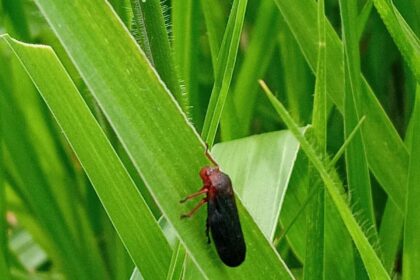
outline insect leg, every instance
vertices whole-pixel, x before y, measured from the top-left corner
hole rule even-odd
[[[186,201],[191,199],[200,195],[208,192],[208,188],[207,187],[203,187],[201,190],[186,197],[181,200],[180,199],[180,203],[182,203],[186,202]]]
[[[182,213],[181,218],[188,218],[192,216],[199,208],[207,202],[207,198],[203,198],[191,211],[185,214],[183,214]]]

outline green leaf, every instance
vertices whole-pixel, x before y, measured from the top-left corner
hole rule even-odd
[[[196,267],[191,259],[192,258],[187,257],[184,264],[184,272],[183,279],[188,280],[198,280],[205,279],[198,269]]]
[[[229,140],[249,135],[248,130],[255,108],[255,104],[257,100],[258,88],[258,80],[266,71],[275,51],[276,40],[266,40],[274,32],[278,29],[279,18],[278,13],[272,1],[260,1],[256,22],[254,24],[249,44],[246,50],[246,54],[243,61],[239,66],[238,75],[235,82],[233,90],[231,93],[232,102],[227,103],[224,113],[235,112],[237,121],[233,118],[222,118],[221,127],[222,140]]]
[[[136,30],[144,43],[139,45],[148,55],[149,60],[178,102],[185,113],[188,115],[189,109],[188,98],[182,92],[180,87],[177,73],[175,69],[174,59],[173,59],[163,13],[160,1],[152,1],[130,0],[133,13],[133,22],[135,25]]]
[[[132,160],[134,165],[165,216],[174,227],[181,241],[193,260],[207,277],[220,277],[237,279],[244,275],[251,277],[258,277],[268,275],[278,278],[291,278],[290,273],[245,209],[239,202],[238,207],[248,248],[246,260],[238,269],[229,269],[221,264],[213,247],[206,244],[203,229],[205,222],[204,212],[199,213],[194,219],[180,221],[180,214],[187,212],[192,205],[180,205],[179,200],[184,196],[197,190],[202,185],[197,174],[201,167],[209,163],[204,154],[205,146],[152,68],[134,40],[106,3],[101,0],[84,1],[80,0],[70,1],[36,0],[36,2],[54,30],[114,129],[116,134]]]
[[[403,214],[405,206],[405,188],[407,177],[406,177],[408,165],[408,153],[406,148],[402,141],[365,79],[362,78],[361,85],[361,104],[363,111],[359,113],[366,116],[366,121],[363,127],[363,135],[369,167],[383,188],[398,207]],[[275,0],[277,5],[294,35],[311,69],[315,69],[318,44],[316,25],[316,2],[309,0],[296,1],[290,0]],[[326,36],[328,48],[327,61],[327,69],[333,69],[333,71],[329,71],[327,75],[328,85],[328,94],[330,98],[341,112],[343,112],[344,106],[343,86],[344,74],[344,67],[342,58],[343,48],[342,44],[332,26],[327,21],[326,30]],[[389,162],[393,163],[391,173]]]
[[[400,248],[401,239],[403,230],[404,221],[404,217],[398,209],[394,202],[389,199],[386,203],[384,211],[382,217],[381,224],[379,232],[379,238],[381,246],[382,255],[384,266],[391,275],[396,264],[395,261],[398,255]]]
[[[198,91],[198,84],[196,76],[199,67],[197,46],[199,43],[199,24],[200,20],[199,13],[199,1],[191,0],[185,0],[183,1],[173,1],[171,9],[173,42],[172,44],[174,59],[178,71],[179,77],[184,84],[185,88],[184,90],[187,97],[187,105],[191,107],[191,117],[197,125],[201,126],[203,109],[199,100],[200,95]],[[146,1],[151,2],[159,3],[161,1]],[[156,23],[151,22],[152,25]]]
[[[356,3],[345,2],[340,0],[340,5],[344,32],[343,35],[344,48],[345,82],[345,108],[344,112],[345,132],[347,136],[352,132],[354,127],[359,121],[362,109],[360,103],[361,96],[360,91],[360,68],[359,39],[358,32],[354,27],[357,22],[357,7]],[[369,227],[373,227],[375,233],[376,231],[374,214],[369,173],[367,162],[365,155],[365,149],[361,133],[357,133],[353,142],[347,147],[346,160],[347,178],[352,195],[353,203],[357,203],[355,211],[360,211],[361,219],[367,219],[369,223]]]
[[[151,64],[153,64],[153,57],[149,40],[148,36],[148,32],[146,26],[142,8],[140,4],[140,1],[136,0],[131,0],[131,7],[133,14],[132,24],[130,29],[131,33],[136,40],[140,47],[144,52]]]
[[[126,0],[109,0],[109,2],[112,6],[114,10],[118,15],[121,19],[124,24],[128,27],[130,23],[129,22],[130,16],[129,9],[127,9],[127,4],[128,4]]]
[[[21,61],[26,70],[34,82],[62,128],[96,190],[105,208],[137,266],[142,268],[143,275],[153,277],[164,276],[170,260],[170,248],[152,214],[140,195],[136,187],[98,124],[94,119],[79,93],[55,55],[49,47],[23,45],[7,36],[0,37],[6,41]],[[150,246],[160,249],[151,251]],[[61,96],[55,93],[61,91]],[[52,76],[55,82],[51,83]],[[141,221],[137,217],[142,217]]]
[[[325,211],[330,211],[325,206],[325,200],[330,199],[325,194],[324,190],[320,184],[319,177],[311,165],[309,171],[310,181],[308,187],[308,194],[313,197],[307,210],[307,230],[310,234],[306,234],[306,252],[304,270],[304,279],[322,279],[324,274],[324,260],[328,260],[329,254],[324,257],[324,253],[325,242],[331,242],[331,240],[325,240],[325,228],[324,223]],[[313,133],[315,141],[318,145],[323,156],[326,156],[327,150],[327,97],[326,93],[327,89],[326,72],[326,52],[327,52],[325,27],[324,0],[318,0],[318,7],[317,20],[318,26],[319,42],[317,68],[317,74],[315,86],[314,105],[312,121],[313,123]]]
[[[222,169],[231,177],[234,189],[268,240],[273,240],[274,235],[285,194],[296,158],[299,146],[295,138],[288,131],[278,131],[244,138],[236,140],[225,142],[215,145],[212,151],[220,164]]]
[[[304,269],[304,279],[320,279],[323,277],[324,269],[324,257],[325,253],[324,250],[325,236],[324,231],[325,201],[325,195],[324,191],[320,185],[319,181],[314,181],[317,179],[312,169],[310,171],[312,176],[310,180],[314,183],[308,185],[310,190],[316,190],[312,196],[307,209],[306,208],[307,214],[307,229],[310,234],[306,234],[306,249]]]
[[[124,280],[128,279],[132,272],[135,266],[132,259],[122,241],[118,233],[111,222],[106,215],[106,213],[103,217],[104,223],[104,231],[103,235],[107,237],[107,243],[106,250],[107,248],[106,254],[112,258],[108,263],[110,267],[111,273],[111,279]],[[95,192],[95,190],[92,191]]]
[[[204,123],[202,134],[203,138],[210,147],[213,145],[217,130],[229,89],[237,56],[238,48],[247,5],[247,0],[235,0],[233,4],[231,12],[224,35],[223,41],[219,51],[216,70],[215,80],[212,91]]]
[[[376,9],[380,15],[386,26],[389,32],[393,38],[413,74],[416,78],[417,82],[420,82],[420,42],[416,35],[406,22],[392,2],[391,0],[372,0]]]
[[[416,98],[414,108],[411,119],[411,126],[412,132],[411,137],[410,161],[409,168],[408,188],[406,216],[404,229],[403,274],[403,279],[413,279],[418,275],[420,264],[420,241],[417,234],[420,232],[420,190],[419,186],[420,178],[420,109],[420,84],[417,84]]]
[[[359,34],[357,28],[357,2],[339,0],[340,7],[343,35],[342,35],[344,47],[344,81],[345,89],[344,108],[344,129],[346,138],[352,133],[360,118],[360,114],[363,110],[361,106],[360,77]],[[376,225],[372,197],[369,171],[366,157],[365,148],[361,132],[355,134],[355,139],[350,143],[345,153],[347,181],[351,197],[351,202],[355,213],[358,213],[358,219],[366,224],[365,229],[370,229],[368,238],[377,243]],[[358,255],[355,255],[356,275],[356,279],[366,278],[366,272]]]
[[[317,142],[320,147],[323,154],[326,154],[327,149],[326,145],[327,137],[327,81],[326,79],[327,75],[326,61],[327,53],[327,47],[325,26],[324,1],[320,0],[318,3],[317,21],[319,38],[318,41],[319,46],[318,49],[318,53],[316,77],[313,114],[312,119],[314,135]]]
[[[306,139],[283,105],[278,101],[263,82],[261,80],[261,85],[276,110],[298,141],[311,162],[318,171],[331,198],[342,219],[346,226],[348,231],[352,237],[355,244],[358,249],[367,271],[370,277],[374,279],[390,279],[379,258],[372,247],[360,226],[357,222],[340,191],[343,190],[343,186],[337,174],[334,169],[328,169],[328,164],[325,164],[319,157],[310,143]]]
[[[320,190],[312,186],[307,193],[309,178],[306,158],[301,152],[296,161],[282,210],[281,219],[283,225],[283,229],[280,236],[275,241],[275,245],[279,242],[286,236],[289,243],[293,251],[302,263],[304,263],[304,268],[309,265],[304,257],[306,251],[306,231],[313,235],[312,231],[307,230],[305,215],[306,206],[315,198],[314,194]],[[351,239],[346,229],[337,212],[333,207],[333,203],[327,195],[326,200],[324,230],[325,237],[324,260],[325,277],[339,279],[354,279],[353,250]],[[329,164],[329,168],[333,167],[341,157],[344,151],[364,120],[364,117],[350,136],[346,140],[335,155]]]

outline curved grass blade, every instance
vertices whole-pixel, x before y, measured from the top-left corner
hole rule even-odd
[[[278,255],[261,233],[255,223],[238,200],[238,206],[244,233],[248,243],[247,259],[238,269],[230,269],[222,266],[213,247],[206,245],[204,231],[204,211],[200,212],[195,218],[187,221],[180,219],[180,214],[186,212],[192,205],[181,205],[178,200],[198,189],[201,183],[197,174],[201,167],[210,163],[204,154],[205,146],[159,78],[136,43],[106,3],[102,0],[80,1],[35,0],[63,45],[108,119],[150,192],[154,197],[163,214],[174,227],[181,241],[197,266],[208,277],[223,277],[227,279],[237,279],[244,276],[257,278],[266,275],[278,278],[292,278],[291,274]]]
[[[13,40],[8,35],[0,37],[6,41],[17,56],[34,82],[62,128],[67,138],[79,159],[120,236],[134,261],[142,270],[144,275],[151,277],[164,277],[164,272],[169,265],[171,251],[158,225],[118,157],[98,124],[57,58],[50,48],[46,47],[25,45]],[[150,246],[160,248],[152,251]],[[54,77],[54,84],[50,81]],[[56,92],[62,92],[58,96]]]
[[[408,160],[408,153],[406,148],[400,137],[375,96],[372,90],[364,78],[362,76],[361,85],[361,105],[364,111],[360,114],[366,116],[366,120],[363,128],[363,135],[369,167],[381,185],[400,210],[403,214],[405,206],[405,188],[407,180]],[[309,0],[294,1],[292,0],[275,0],[276,3],[298,42],[305,57],[312,70],[314,70],[316,65],[318,43],[316,25],[316,2]],[[342,113],[344,106],[343,86],[344,68],[342,57],[343,46],[332,26],[326,21],[326,38],[328,47],[327,64],[327,69],[335,69],[327,75],[328,85],[328,95]],[[389,162],[393,162],[391,171]]]
[[[306,191],[308,183],[308,169],[302,166],[306,165],[302,154],[300,154],[295,165],[289,188],[284,203],[284,209],[281,217],[283,225],[283,229],[280,234],[274,241],[275,248],[286,236],[290,246],[299,259],[307,265],[307,259],[302,257],[306,251],[305,244],[302,243],[305,241],[305,233],[307,232],[305,219],[305,210],[307,205],[316,197],[315,194],[319,189],[313,188],[307,193]],[[341,221],[336,221],[335,218],[341,219],[326,209],[325,211],[327,215],[325,219],[325,240],[331,240],[336,243],[326,242],[325,253],[330,252],[331,257],[324,257],[325,274],[327,278],[333,277],[339,279],[354,279],[353,255],[352,244],[344,245],[348,243],[350,237],[347,238],[346,232],[341,232],[343,226]],[[363,122],[365,118],[363,117],[353,131],[345,141],[330,162],[328,168],[333,168],[344,152]],[[328,205],[332,205],[331,199],[328,199]],[[342,265],[344,261],[346,266]],[[328,227],[328,223],[332,223]],[[337,252],[338,247],[340,251]]]
[[[261,85],[277,112],[300,143],[303,150],[319,173],[332,200],[342,219],[346,226],[348,231],[352,237],[355,244],[358,249],[367,271],[369,275],[372,279],[390,279],[380,260],[360,226],[353,215],[343,196],[339,190],[344,188],[336,172],[332,169],[329,170],[324,163],[319,157],[313,147],[306,139],[283,105],[277,100],[265,84],[265,83],[261,81]]]

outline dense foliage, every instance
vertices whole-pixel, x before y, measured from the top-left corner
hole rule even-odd
[[[420,272],[420,60],[420,2],[415,0],[317,0],[234,0],[230,1],[186,0],[160,2],[156,0],[0,0],[0,229],[0,279],[226,279],[414,279]],[[198,173],[201,167],[212,164],[205,155],[206,143],[221,167],[232,179],[247,247],[246,261],[236,269],[224,266],[205,236],[206,211],[202,209],[191,219],[181,220],[180,215],[193,207],[195,202],[180,204],[178,200],[202,187]]]

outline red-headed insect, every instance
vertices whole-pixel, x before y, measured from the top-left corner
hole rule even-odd
[[[214,163],[215,167],[203,167],[199,173],[204,185],[199,191],[184,198],[179,202],[183,203],[202,194],[206,194],[206,197],[201,200],[190,212],[182,215],[181,218],[190,218],[203,204],[208,203],[207,213],[208,212],[206,227],[206,232],[208,239],[208,243],[210,243],[209,231],[210,231],[218,253],[219,257],[227,266],[234,267],[238,266],[244,261],[246,253],[246,248],[238,214],[231,182],[229,176],[222,172],[219,168],[217,164],[212,158],[206,149],[206,156]]]

